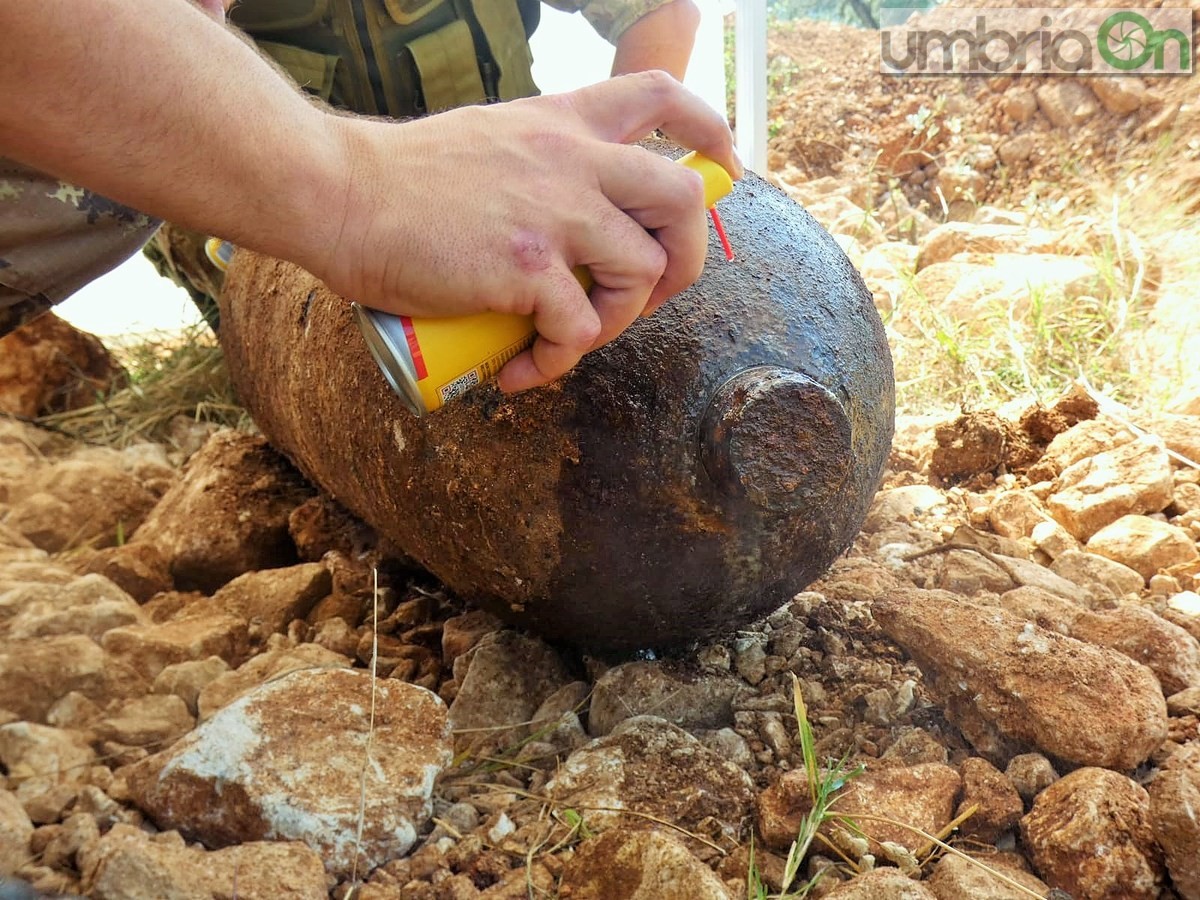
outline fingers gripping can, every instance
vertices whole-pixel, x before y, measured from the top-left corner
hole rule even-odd
[[[387,314],[355,303],[352,309],[371,353],[389,384],[417,417],[437,409],[476,386],[492,380],[509,360],[532,345],[537,333],[532,316],[487,312],[458,317],[417,318]],[[727,172],[716,162],[692,151],[678,161],[700,173],[705,182],[705,204],[708,209],[732,190],[733,183]],[[585,268],[577,268],[574,273],[586,290],[593,282]]]

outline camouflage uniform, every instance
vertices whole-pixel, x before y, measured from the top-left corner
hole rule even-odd
[[[163,223],[87,191],[0,158],[0,336],[9,332],[125,260],[141,246],[160,273],[186,288],[212,327],[217,327],[216,297],[223,277],[204,252],[205,236]],[[371,19],[367,30],[378,36],[381,20],[396,28],[411,11],[418,18],[438,3],[425,0],[241,0],[229,14],[232,21],[245,27],[260,47],[308,91],[339,107],[366,114],[415,115],[439,106],[415,92],[410,101],[380,90],[380,70],[387,68],[376,57],[366,63],[372,85],[354,85],[337,53],[345,52],[344,35],[357,27],[348,19]],[[480,102],[538,93],[527,71],[531,59],[523,39],[515,47],[509,33],[506,42],[491,38],[492,54],[507,60],[508,78],[493,71],[491,80],[474,75],[483,93],[463,101],[476,87],[458,91],[459,102]],[[600,35],[614,44],[635,21],[671,0],[545,0],[563,11],[580,11]],[[442,42],[427,53],[439,71],[431,74],[415,53],[405,64],[402,54],[390,56],[397,70],[413,61],[428,84],[461,87],[466,69],[446,54],[453,44]],[[508,23],[531,33],[537,22],[538,6],[531,0],[507,0]],[[267,8],[294,12],[305,27],[293,30],[255,23]],[[501,0],[452,0],[455,10],[471,9],[479,20],[500,16]],[[399,73],[390,75],[397,85],[407,84]],[[473,43],[485,47],[477,33]]]
[[[12,161],[0,157],[0,336],[7,334],[125,260],[144,245],[162,223],[157,220],[84,189],[78,188]]]

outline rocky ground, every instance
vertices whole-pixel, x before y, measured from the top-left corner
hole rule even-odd
[[[902,406],[921,407],[931,400],[992,406],[1017,393],[1055,392],[1081,369],[1104,368],[1104,379],[1139,403],[1173,404],[1181,382],[1200,388],[1194,348],[1200,345],[1200,304],[1195,303],[1197,213],[1200,209],[1200,111],[1193,78],[893,78],[878,74],[878,35],[872,31],[799,20],[779,25],[772,34],[769,71],[776,98],[770,112],[770,167],[774,179],[839,239],[875,292],[896,356]]]
[[[0,896],[79,895],[96,898],[524,898],[726,900],[781,891],[789,850],[813,801],[798,734],[798,698],[814,731],[818,763],[855,769],[832,808],[846,819],[826,823],[791,887],[825,872],[808,896],[836,898],[1200,898],[1200,389],[1186,378],[1172,380],[1169,402],[1121,409],[1078,387],[1032,400],[901,417],[885,481],[856,545],[823,577],[760,623],[669,658],[599,659],[547,644],[461,604],[313,488],[256,436],[179,419],[160,441],[100,447],[12,418],[0,421],[0,874]],[[779,180],[843,243],[876,294],[911,401],[916,344],[936,342],[913,299],[961,322],[984,321],[997,303],[1024,317],[1035,292],[1098,300],[1101,290],[1143,297],[1146,320],[1162,317],[1161,333],[1194,334],[1196,301],[1178,253],[1096,213],[1048,218],[1026,199],[1058,192],[1083,213],[1077,179],[1063,176],[1061,148],[1078,145],[1082,181],[1140,171],[1186,181],[1195,123],[1182,80],[1164,84],[887,83],[855,63],[874,35],[803,24],[774,36],[775,74],[794,79],[776,107]],[[64,336],[51,321],[0,348],[8,410],[27,417],[73,404],[62,375],[83,369],[97,383],[113,376],[90,341]],[[1170,136],[1182,164],[1153,170],[1154,154]],[[813,69],[787,59],[845,59]],[[1058,123],[1059,99],[1077,121]]]
[[[318,495],[256,436],[181,426],[174,444],[138,444],[122,450],[81,445],[21,422],[0,425],[0,767],[0,867],[43,890],[100,898],[350,896],[365,898],[636,897],[689,900],[746,896],[749,856],[768,887],[776,890],[808,799],[792,691],[799,690],[815,732],[818,758],[862,764],[835,808],[858,823],[861,837],[832,826],[801,874],[829,868],[812,896],[980,898],[1047,896],[1051,886],[1078,898],[1200,897],[1200,553],[1200,415],[1158,414],[1127,430],[1078,392],[1012,419],[984,412],[941,422],[902,419],[889,472],[857,545],[820,581],[757,625],[671,659],[599,660],[549,645],[459,605],[425,577],[388,558],[367,528]],[[936,834],[1010,882],[932,846]]]

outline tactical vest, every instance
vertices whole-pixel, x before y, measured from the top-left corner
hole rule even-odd
[[[304,89],[338,106],[365,114],[409,117],[469,104],[514,99],[539,93],[531,75],[532,57],[527,43],[541,15],[538,0],[241,0],[230,10],[229,19],[249,34],[261,49],[277,61]]]

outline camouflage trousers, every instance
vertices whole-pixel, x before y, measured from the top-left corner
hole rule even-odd
[[[205,249],[208,236],[165,222],[143,250],[143,254],[152,262],[160,275],[169,279],[186,290],[209,326],[216,333],[219,325],[219,313],[217,300],[225,275],[210,260]]]
[[[159,228],[159,220],[15,162],[0,157],[0,337],[16,329],[136,253]]]

